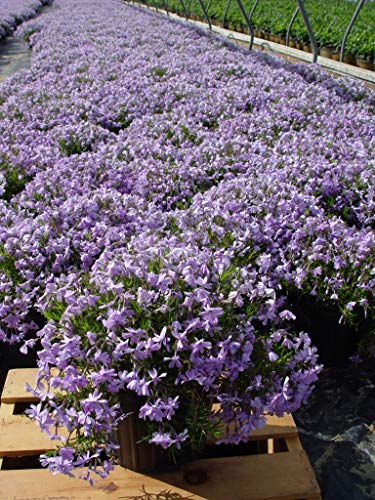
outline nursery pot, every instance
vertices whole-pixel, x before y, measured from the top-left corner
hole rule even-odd
[[[362,60],[358,58],[357,57],[355,61],[357,66],[363,69],[369,70],[373,70],[374,68],[374,64],[370,61],[366,60]]]
[[[320,56],[327,58],[331,58],[332,52],[330,49],[326,48],[320,48]]]
[[[343,61],[344,63],[353,65],[355,62],[355,61],[354,57],[350,54],[344,54]]]
[[[297,316],[294,325],[295,330],[308,332],[313,344],[317,347],[320,360],[325,366],[338,366],[347,363],[350,356],[355,353],[358,341],[358,332],[353,329],[350,325],[346,324],[340,323],[340,318],[341,314],[339,310],[330,309],[318,303],[313,297],[306,296],[290,297],[289,308]]]
[[[116,434],[117,441],[120,447],[118,451],[118,460],[120,465],[137,472],[144,471],[149,471],[166,464],[167,459],[165,452],[163,454],[163,449],[159,446],[142,441],[145,434],[145,422],[138,418],[139,409],[145,402],[145,398],[138,396],[132,391],[120,391],[118,398],[121,409],[125,415],[130,414],[120,422]]]

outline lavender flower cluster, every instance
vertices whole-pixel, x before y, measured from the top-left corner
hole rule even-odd
[[[13,33],[17,26],[27,20],[35,17],[42,7],[50,2],[50,0],[1,0],[0,5],[0,41]]]
[[[29,412],[44,430],[55,436],[56,429],[67,428],[69,439],[61,431],[54,437],[62,442],[56,453],[42,458],[49,470],[71,474],[77,468],[89,465],[85,478],[110,472],[116,445],[113,435],[123,412],[116,398],[123,389],[135,392],[141,399],[139,418],[147,423],[146,439],[163,447],[183,448],[187,443],[198,448],[204,434],[211,432],[221,441],[239,442],[264,423],[264,415],[294,411],[308,398],[320,368],[308,335],[289,328],[295,315],[288,309],[288,291],[309,295],[341,311],[344,321],[374,315],[374,144],[373,93],[358,84],[332,78],[315,67],[292,65],[263,55],[246,53],[216,38],[110,0],[55,0],[55,9],[21,27],[33,48],[32,70],[21,72],[0,85],[0,340],[23,343],[22,351],[39,344],[39,381],[35,392],[43,401]],[[217,435],[217,421],[232,425]],[[211,411],[212,399],[220,402],[220,410]]]

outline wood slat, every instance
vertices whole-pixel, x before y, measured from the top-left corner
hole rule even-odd
[[[60,475],[54,476],[46,470],[25,470],[19,471],[13,470],[0,472],[0,500],[8,500],[12,498],[27,500],[55,499],[76,500],[106,499],[143,500],[207,500],[200,496],[162,482],[157,479],[118,467],[117,466],[107,479],[98,481],[93,488],[81,479],[75,479]]]
[[[15,403],[36,402],[39,400],[30,394],[25,392],[26,381],[32,386],[35,384],[35,378],[37,373],[37,369],[30,368],[28,369],[23,369],[9,370],[1,400],[4,403]],[[283,417],[269,416],[266,419],[267,423],[265,427],[253,431],[249,436],[249,440],[274,439],[288,437],[297,436],[298,432],[292,416],[286,413]],[[219,408],[216,403],[214,407]]]
[[[34,388],[36,375],[38,370],[33,368],[27,368],[25,369],[17,369],[9,370],[3,390],[1,398],[1,402],[6,404],[15,403],[26,403],[28,402],[33,403],[38,401],[38,398],[29,393],[26,392],[25,387],[27,382]]]
[[[11,415],[9,416],[0,414],[0,457],[24,456],[31,455],[35,455],[43,453],[47,450],[51,450],[55,448],[57,442],[48,438],[46,434],[42,433],[36,423],[32,421],[24,415]]]
[[[272,438],[274,439],[291,437],[298,436],[298,431],[293,418],[291,414],[285,414],[283,417],[269,416],[266,417],[266,425],[262,428],[254,430],[248,437],[249,440],[271,439]]]
[[[13,404],[1,404],[0,409],[0,416],[8,416],[13,414],[15,409],[15,405]]]
[[[300,440],[298,436],[292,436],[294,437],[289,437],[285,439],[288,451],[293,451],[302,450],[303,448]]]
[[[316,480],[305,452],[301,451],[285,452],[271,454],[201,460],[190,463],[185,470],[204,470],[209,478],[201,485],[190,485],[184,478],[184,473],[180,471],[166,473],[154,476],[166,483],[179,487],[212,500],[295,500],[319,498],[320,492]]]
[[[263,428],[257,429],[251,432],[248,437],[249,441],[250,440],[274,439],[291,437],[298,436],[298,431],[293,418],[291,414],[284,414],[283,417],[270,416],[266,416],[266,424]],[[212,408],[218,410],[220,405],[214,404]]]

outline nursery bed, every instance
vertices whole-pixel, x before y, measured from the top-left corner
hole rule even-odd
[[[156,387],[142,410],[153,426],[150,442],[181,445],[189,432],[190,445],[211,422],[206,417],[213,397],[220,401],[224,423],[239,422],[241,435],[223,436],[223,442],[237,442],[262,423],[262,412],[290,413],[306,402],[321,369],[320,364],[331,365],[347,362],[349,356],[367,356],[373,348],[370,322],[374,320],[373,269],[374,234],[373,161],[374,132],[372,107],[374,95],[358,82],[332,77],[315,65],[291,64],[259,52],[240,49],[220,37],[111,0],[55,0],[56,10],[21,26],[32,47],[32,66],[0,84],[0,127],[1,199],[0,261],[1,279],[0,336],[14,347],[0,347],[0,373],[23,366],[10,357],[22,345],[23,352],[39,351],[39,365],[48,379],[51,366],[57,366],[60,374],[50,383],[72,393],[74,401],[61,397],[62,414],[47,408],[30,411],[41,425],[46,414],[79,431],[82,420],[106,431],[93,435],[93,447],[78,458],[86,465],[106,446],[112,452],[112,437],[120,411],[111,393],[131,388],[139,396]],[[288,495],[288,485],[305,478],[304,459],[293,422],[267,426],[248,447],[255,448],[251,456],[215,458],[240,472],[254,469],[268,490],[261,494],[268,499]],[[4,469],[39,467],[36,454],[55,443],[37,443],[40,437],[21,415],[30,399],[13,406],[12,396],[3,406]],[[25,478],[25,496],[47,476],[55,496],[56,485],[68,481],[39,470]],[[52,471],[69,472],[65,451],[45,460]],[[221,490],[241,481],[223,478],[217,465],[210,471]],[[166,435],[157,422],[173,416],[178,425]],[[3,480],[15,482],[18,471],[4,470]],[[281,477],[284,485],[273,492],[270,477]],[[92,420],[92,398],[104,394]],[[309,488],[296,496],[295,489],[287,498],[305,498],[312,494]],[[184,488],[182,477],[162,478]],[[205,387],[200,399],[196,400],[196,387]],[[186,429],[179,429],[186,415],[190,418]],[[137,374],[128,371],[136,358]],[[292,472],[283,468],[289,459]],[[237,491],[245,499],[249,490]],[[343,408],[335,408],[344,420]]]
[[[19,498],[27,497],[29,499],[61,495],[65,498],[100,498],[105,494],[106,498],[155,498],[177,498],[224,500],[231,499],[320,499],[319,489],[307,457],[301,446],[293,419],[290,415],[280,418],[270,417],[265,427],[256,431],[249,439],[256,445],[256,452],[247,456],[234,456],[199,460],[189,463],[180,469],[149,474],[140,474],[118,467],[105,481],[100,481],[92,488],[81,480],[58,476],[52,476],[47,470],[35,469],[38,465],[36,455],[54,447],[54,442],[42,435],[36,426],[21,413],[25,405],[37,402],[37,398],[25,392],[26,381],[33,386],[36,369],[17,369],[9,371],[2,395],[0,411],[1,430],[0,439],[0,455],[2,459],[0,475],[2,488],[0,495],[0,499],[5,499],[15,495]],[[189,474],[197,470],[207,472],[207,480],[201,484],[192,484],[188,482]]]

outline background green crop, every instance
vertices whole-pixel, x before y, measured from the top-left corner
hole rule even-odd
[[[355,10],[358,1],[348,0],[305,0],[305,5],[319,46],[339,51],[346,29]],[[259,0],[251,20],[255,29],[263,33],[280,36],[285,38],[291,18],[298,4],[295,0]],[[374,61],[375,57],[375,0],[367,0],[363,6],[361,11],[348,38],[345,52],[365,60]],[[246,24],[236,0],[232,0],[226,18],[226,26],[232,29],[238,29],[242,31],[246,30]],[[216,23],[221,23],[229,0],[203,0],[212,21]],[[291,39],[302,44],[309,43],[309,37],[301,15],[299,12],[291,31]],[[184,0],[185,6],[192,17],[204,20],[203,12],[198,0]],[[180,0],[168,0],[169,9],[184,16],[184,11]],[[256,0],[242,0],[245,10],[249,13]],[[147,0],[150,5],[157,5],[161,8],[166,7],[166,0]]]

